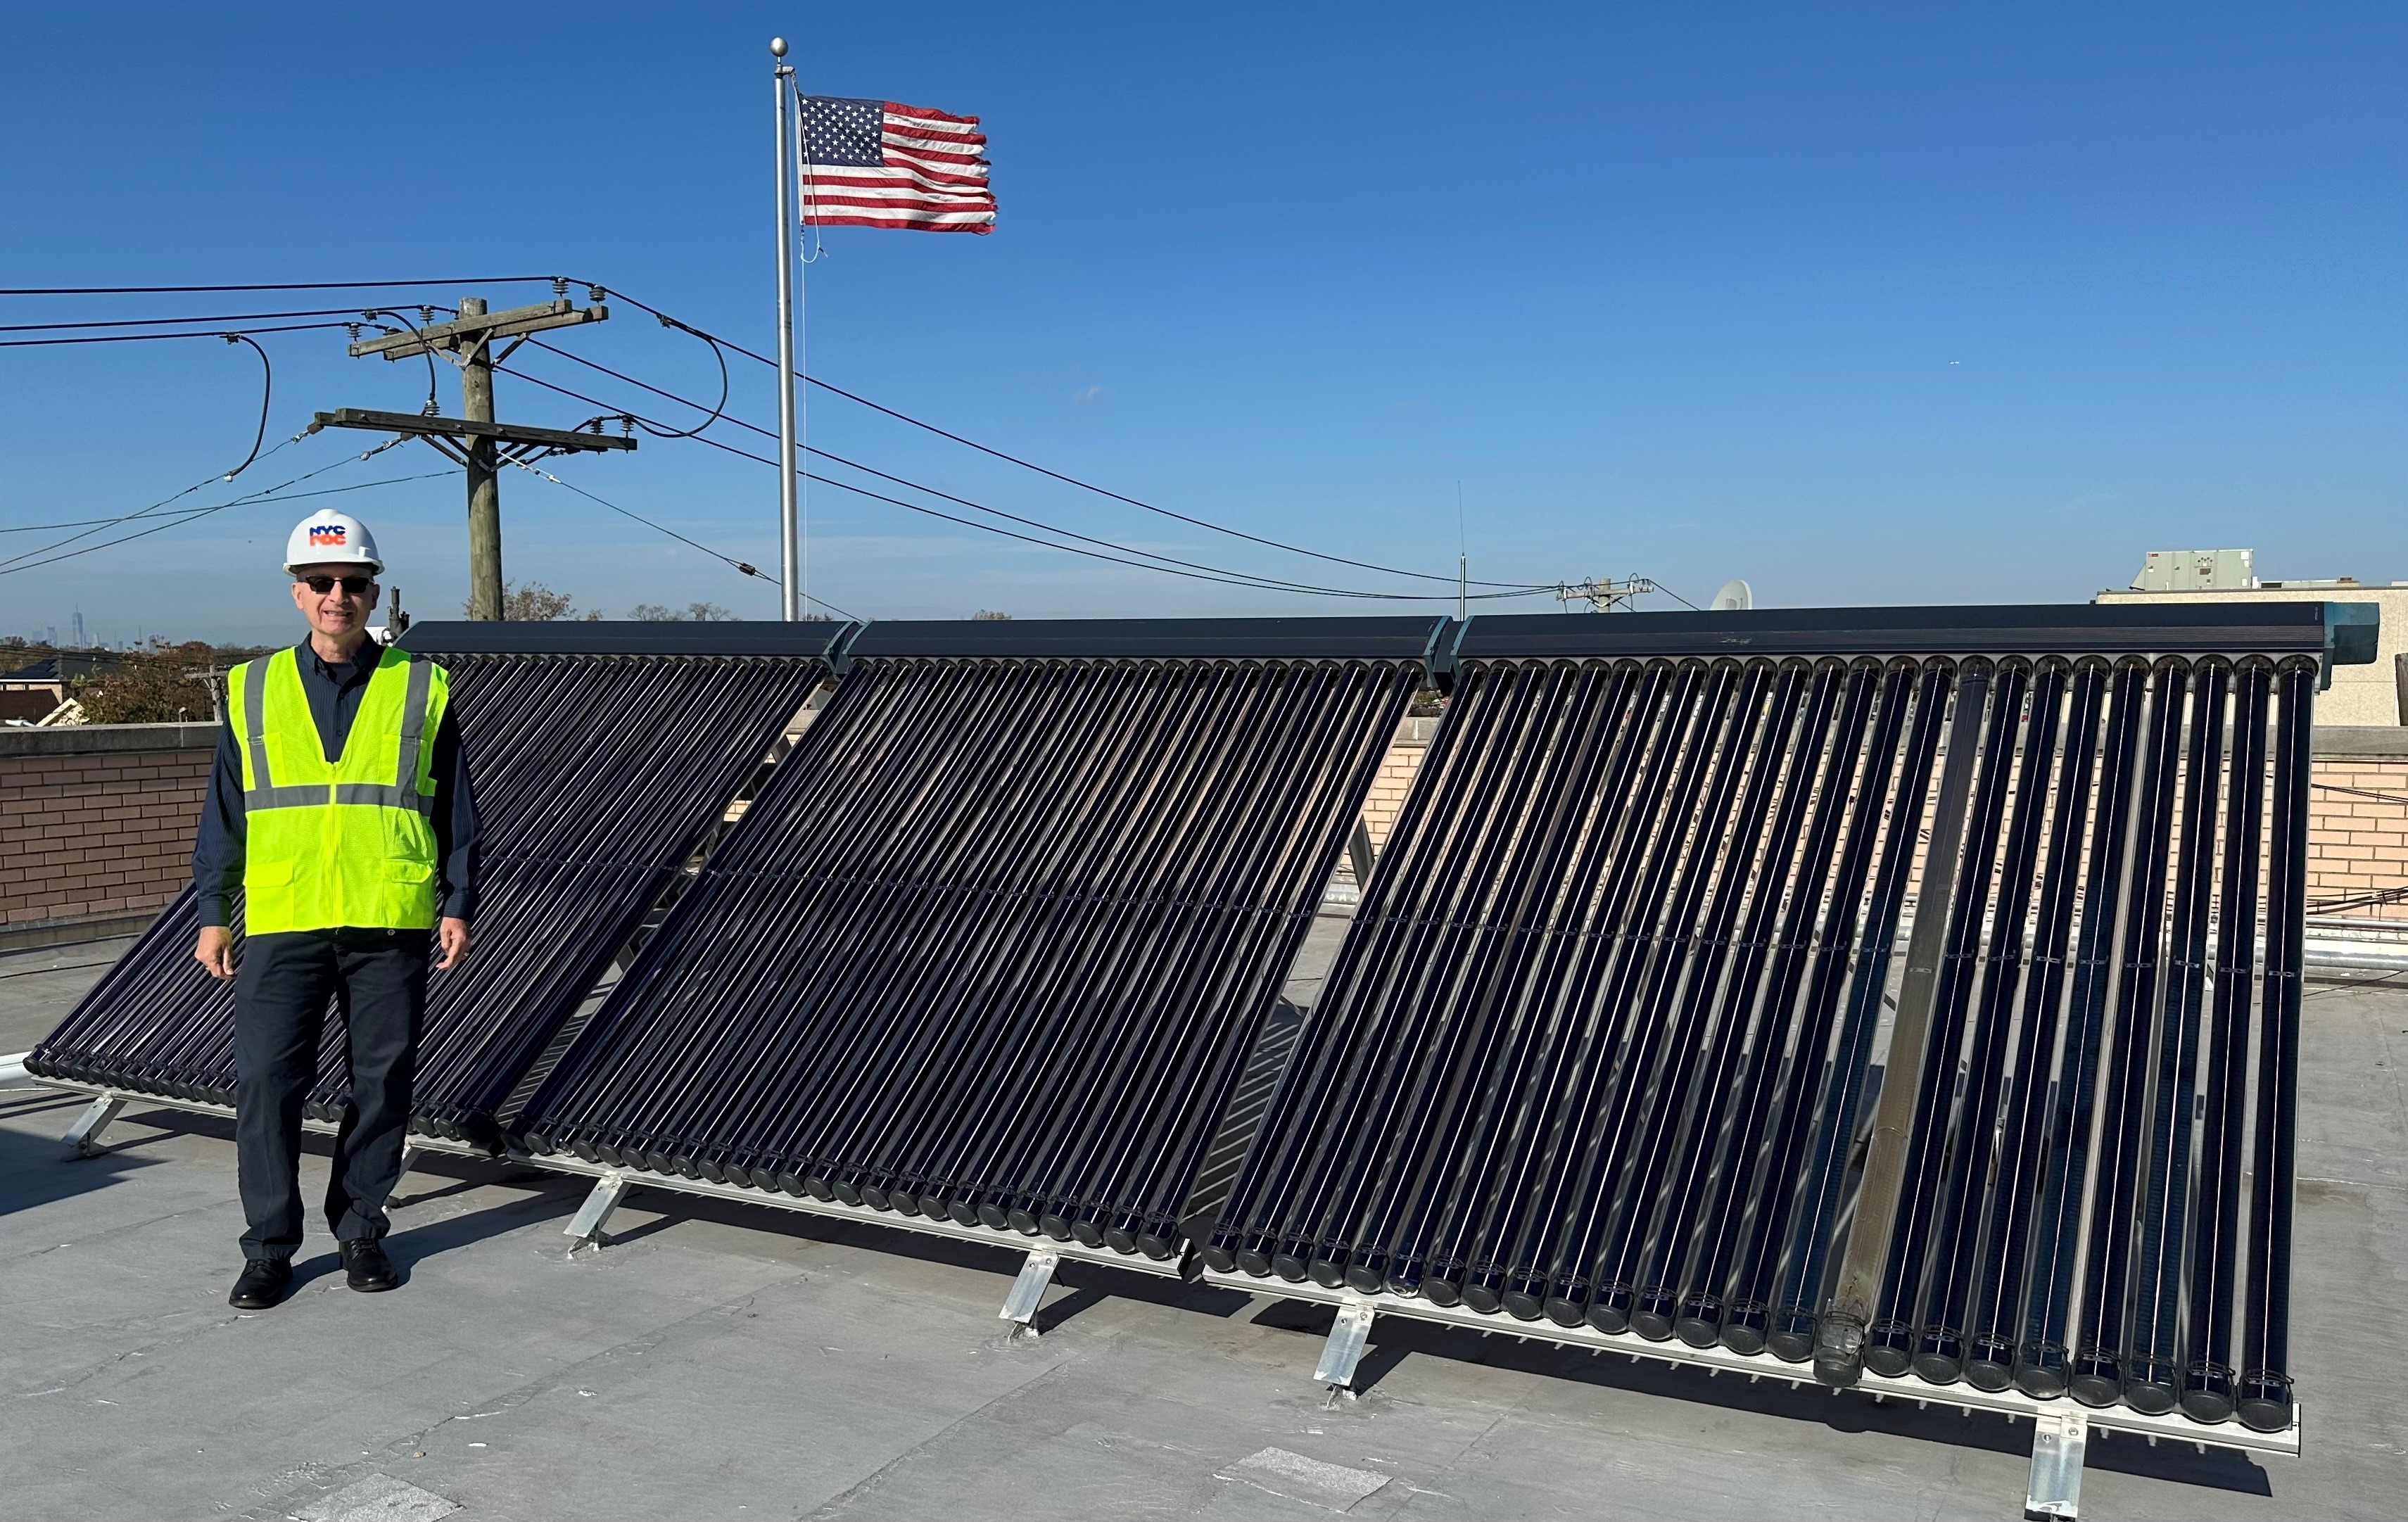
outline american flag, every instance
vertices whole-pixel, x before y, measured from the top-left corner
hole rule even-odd
[[[801,197],[804,224],[873,226],[983,234],[991,231],[996,215],[978,119],[879,100],[804,96],[799,122]]]

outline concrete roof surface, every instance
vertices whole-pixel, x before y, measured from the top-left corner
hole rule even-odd
[[[0,1511],[28,1518],[565,1519],[1123,1517],[2012,1517],[2021,1511],[2029,1425],[1737,1380],[1423,1325],[1378,1323],[1357,1400],[1328,1410],[1311,1375],[1329,1311],[1065,1262],[1034,1341],[1008,1342],[996,1314],[1018,1258],[975,1245],[639,1189],[613,1218],[609,1245],[568,1258],[562,1228],[584,1184],[498,1165],[439,1158],[403,1182],[390,1244],[408,1281],[390,1295],[350,1294],[322,1236],[304,1247],[298,1293],[273,1312],[239,1314],[226,1305],[241,1224],[227,1122],[131,1106],[98,1158],[69,1162],[56,1142],[81,1101],[34,1087],[0,1091],[0,1294],[13,1313],[0,1353]],[[2308,1456],[2294,1461],[2092,1436],[2082,1515],[2096,1518],[2395,1515],[2408,1470],[2394,1351],[2408,1338],[2407,990],[2318,987],[2305,1032],[2295,1342]],[[67,1002],[96,972],[64,969],[22,979]],[[324,1141],[313,1137],[303,1187],[323,1185]]]

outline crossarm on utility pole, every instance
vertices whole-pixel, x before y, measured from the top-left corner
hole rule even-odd
[[[579,309],[566,299],[488,314],[480,298],[466,298],[462,304],[460,318],[449,323],[423,325],[414,332],[394,334],[348,345],[351,357],[380,356],[390,361],[411,357],[426,352],[455,352],[481,346],[491,339],[608,320],[608,307]]]

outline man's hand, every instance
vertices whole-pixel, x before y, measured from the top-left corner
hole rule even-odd
[[[221,981],[232,981],[236,975],[230,930],[224,926],[204,926],[200,929],[194,952],[195,957],[211,976]]]
[[[437,970],[448,970],[467,956],[473,948],[473,940],[465,918],[444,917],[438,923],[437,939],[443,956],[437,966]]]

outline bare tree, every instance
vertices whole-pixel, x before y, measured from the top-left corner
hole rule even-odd
[[[720,605],[705,601],[690,602],[682,611],[665,605],[639,603],[631,610],[630,616],[633,620],[650,622],[714,622],[734,620],[736,615],[729,610]]]
[[[579,614],[573,609],[573,595],[554,591],[539,582],[518,583],[505,582],[502,614],[505,621],[545,622],[570,619],[598,621],[604,616],[598,609]],[[464,615],[470,612],[469,605],[463,605]]]

